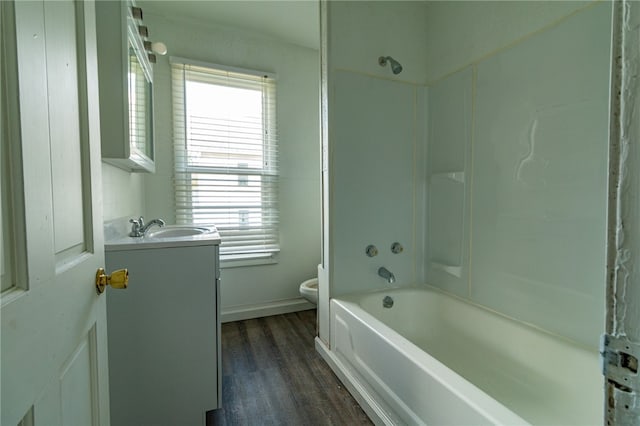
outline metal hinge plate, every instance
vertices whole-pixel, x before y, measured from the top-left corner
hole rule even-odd
[[[600,343],[600,351],[602,371],[605,377],[610,381],[615,383],[618,389],[631,393],[635,393],[640,392],[640,376],[638,373],[638,365],[640,357],[640,344],[631,342],[624,336],[614,336],[607,334],[603,334]]]

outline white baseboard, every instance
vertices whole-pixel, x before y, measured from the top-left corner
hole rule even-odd
[[[258,304],[233,306],[221,309],[221,323],[257,318],[267,316],[276,315],[306,310],[315,309],[316,306],[302,298],[289,299]]]

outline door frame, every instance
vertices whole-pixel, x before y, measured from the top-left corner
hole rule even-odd
[[[605,415],[604,424],[627,425],[636,425],[640,417],[640,377],[638,373],[638,360],[640,356],[640,199],[640,83],[638,79],[640,73],[640,3],[630,0],[613,1],[611,71],[609,153],[609,173],[607,245],[606,331],[601,342],[602,365],[605,378]]]

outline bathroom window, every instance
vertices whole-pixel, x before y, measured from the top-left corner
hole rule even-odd
[[[221,254],[222,260],[264,259],[270,261],[279,249],[278,239],[277,160],[277,147],[275,119],[275,79],[273,74],[199,63],[171,57],[174,118],[175,191],[176,223],[215,224],[222,237]]]

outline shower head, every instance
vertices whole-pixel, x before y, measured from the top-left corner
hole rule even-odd
[[[403,70],[403,68],[401,64],[391,57],[389,56],[380,56],[378,60],[379,65],[382,66],[386,66],[387,62],[389,63],[393,73],[397,75],[398,74]]]

